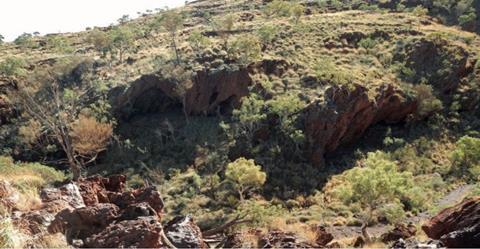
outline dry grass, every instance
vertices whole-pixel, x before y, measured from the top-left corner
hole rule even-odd
[[[300,241],[306,242],[310,244],[315,244],[319,236],[316,230],[311,226],[307,224],[296,222],[288,222],[285,218],[277,217],[271,221],[271,222],[268,226],[268,230],[280,230],[286,232],[290,232],[296,234]]]
[[[25,248],[25,243],[28,237],[17,229],[15,228],[10,219],[6,218],[1,220],[0,221],[0,248]]]

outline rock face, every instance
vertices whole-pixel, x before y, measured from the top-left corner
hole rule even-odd
[[[325,102],[318,101],[311,104],[306,108],[305,123],[305,131],[309,144],[313,163],[320,166],[324,164],[324,154],[335,150],[341,145],[349,144],[359,138],[365,131],[371,125],[381,121],[389,123],[395,123],[403,120],[409,115],[414,113],[417,108],[417,104],[416,100],[408,96],[400,90],[391,85],[382,85],[375,90],[374,97],[369,97],[369,91],[365,86],[356,85],[350,90],[348,86],[332,87],[326,90],[325,97]]]
[[[197,71],[192,78],[192,86],[187,90],[184,101],[182,101],[177,92],[176,94],[177,84],[171,80],[165,79],[159,75],[146,75],[131,84],[130,88],[116,99],[117,111],[122,118],[128,118],[136,114],[143,113],[163,112],[175,107],[181,107],[183,102],[185,103],[185,111],[189,114],[203,114],[219,112],[230,112],[233,108],[238,106],[242,97],[248,95],[248,86],[252,84],[252,80],[249,75],[248,70],[244,68],[224,68],[207,71]]]
[[[450,208],[445,209],[438,214],[422,226],[422,228],[429,237],[433,239],[438,239],[446,246],[455,248],[464,247],[480,247],[480,197],[469,199]]]
[[[407,67],[415,71],[415,76],[411,80],[414,82],[420,82],[421,79],[424,78],[431,82],[436,88],[445,93],[449,92],[457,87],[461,79],[467,75],[472,71],[472,62],[469,61],[469,54],[465,49],[459,46],[451,45],[441,38],[434,38],[430,39],[424,38],[420,38],[407,44],[404,49],[404,53],[396,55],[396,60],[405,61]]]

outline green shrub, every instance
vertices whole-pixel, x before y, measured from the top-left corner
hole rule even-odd
[[[259,58],[260,58],[261,54],[261,49],[260,42],[257,36],[249,34],[245,35],[242,35],[233,41],[230,46],[229,51],[234,57],[238,58],[239,63],[244,64],[248,64],[254,61]]]
[[[272,25],[264,25],[258,30],[257,31],[257,35],[262,43],[262,44],[266,45],[271,43],[274,39],[278,33],[278,27],[276,27]]]
[[[480,139],[468,136],[464,136],[458,140],[456,144],[456,149],[452,153],[452,159],[453,163],[452,168],[452,173],[457,176],[466,178],[467,180],[474,181],[478,181],[480,174]]]
[[[427,15],[429,11],[428,10],[428,9],[421,6],[416,6],[418,7],[415,7],[412,11],[413,14],[417,16],[423,16]]]
[[[16,57],[7,57],[4,61],[0,62],[0,74],[2,74],[6,76],[25,76],[27,71],[26,72],[25,66],[26,68],[27,64],[22,58]]]
[[[279,217],[285,216],[286,212],[282,207],[278,205],[274,205],[271,203],[265,201],[250,199],[252,200],[247,200],[237,207],[237,214],[242,217],[246,217],[246,219],[249,219],[253,222],[247,224],[253,227],[264,227],[269,224],[275,219]]]
[[[372,49],[376,46],[378,42],[375,40],[369,37],[367,38],[365,38],[359,41],[358,45],[363,48],[368,49],[366,50]]]
[[[314,68],[316,76],[322,81],[326,81],[336,85],[346,85],[352,82],[352,78],[344,69],[337,67],[333,59],[329,57],[324,57],[316,64]]]
[[[474,11],[470,11],[469,13],[461,15],[458,19],[459,25],[463,27],[465,29],[470,29],[470,27],[474,26],[475,20],[476,22],[477,17],[476,13]]]
[[[52,35],[54,36],[49,36],[47,40],[47,44],[48,48],[58,53],[71,53],[75,50],[74,49],[70,44],[68,40],[64,37],[60,35]]]

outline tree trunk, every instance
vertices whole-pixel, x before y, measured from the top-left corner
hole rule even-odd
[[[71,154],[67,152],[67,155],[69,166],[72,172],[74,182],[75,181],[76,181],[80,178],[81,174],[81,171],[79,165],[77,165],[77,164],[74,159],[73,159]]]
[[[175,34],[173,34],[172,37],[172,45],[173,45],[176,57],[177,65],[181,64],[180,63],[180,59],[176,43]]]
[[[183,111],[186,121],[187,124],[189,124],[189,116],[186,109],[186,96],[184,96],[182,98],[182,105],[183,105],[182,107]],[[184,94],[186,95],[186,93]]]

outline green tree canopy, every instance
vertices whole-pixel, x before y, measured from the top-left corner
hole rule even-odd
[[[457,175],[465,177],[469,180],[480,180],[480,139],[468,136],[464,136],[458,140],[456,144],[456,148],[452,154],[453,165],[452,172]]]
[[[229,164],[228,163],[225,175],[227,179],[233,183],[237,189],[241,201],[243,201],[246,194],[249,192],[259,188],[265,183],[266,179],[266,173],[262,172],[261,167],[255,163],[252,159],[248,160],[242,157]]]

